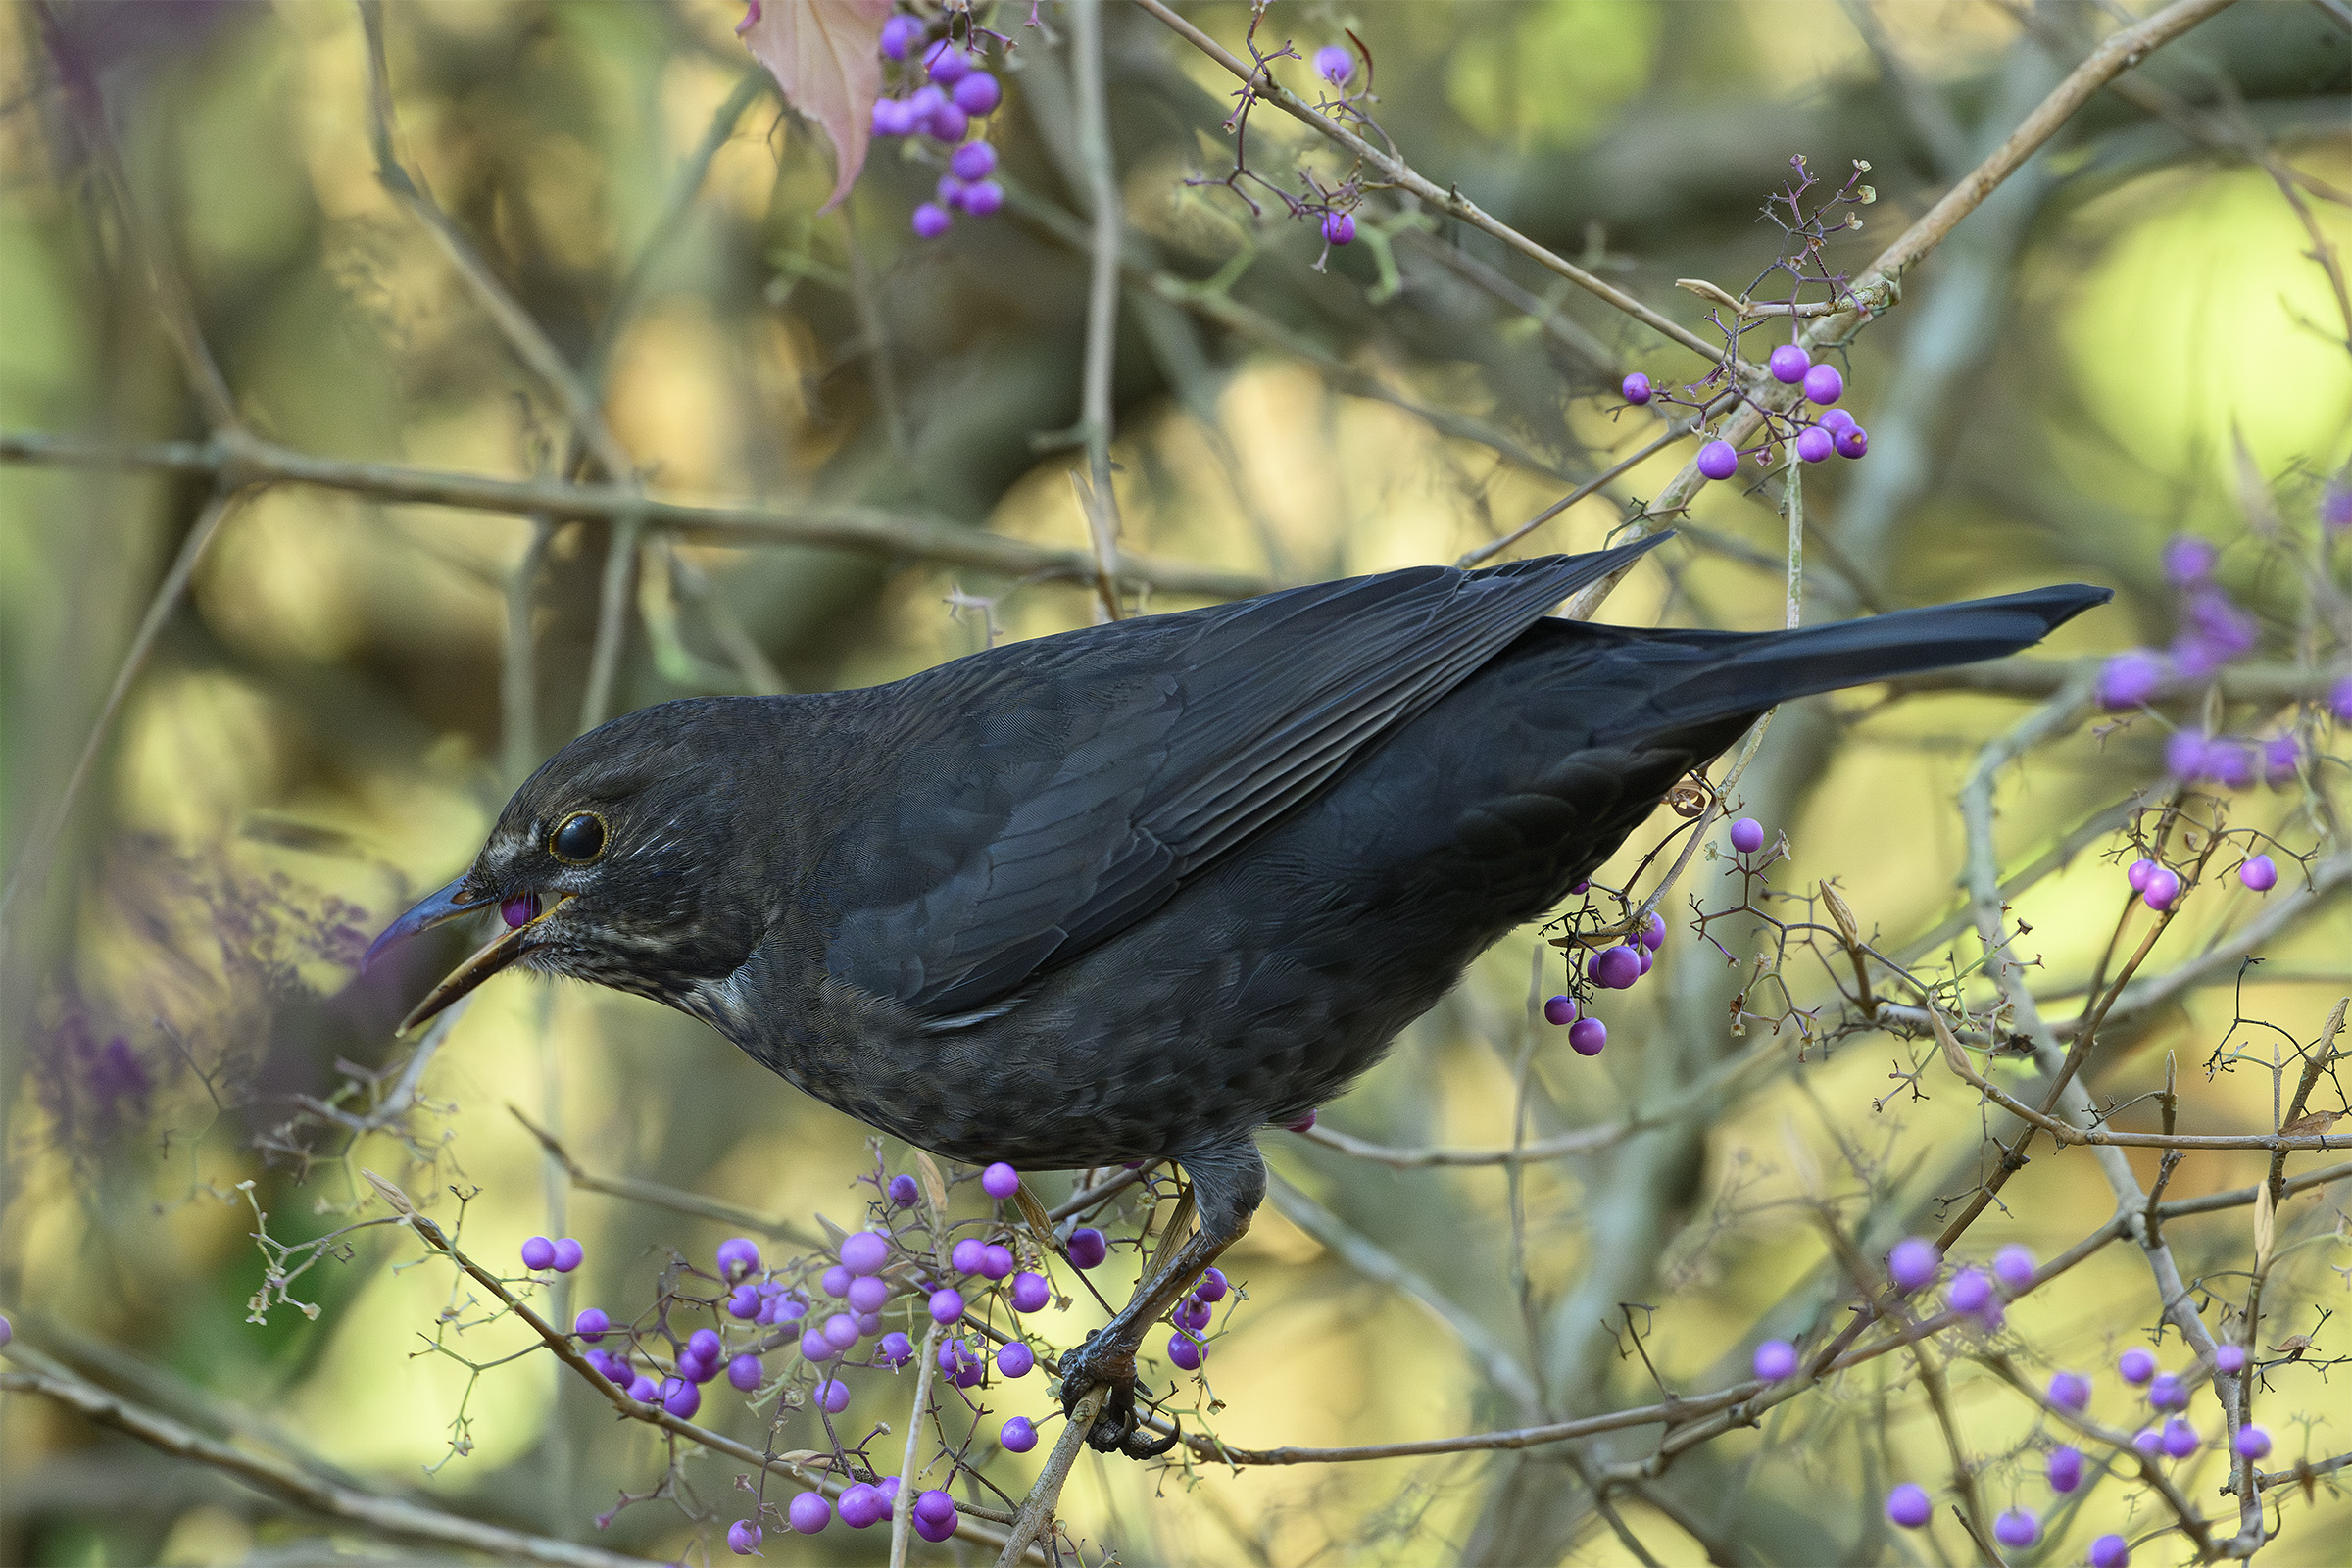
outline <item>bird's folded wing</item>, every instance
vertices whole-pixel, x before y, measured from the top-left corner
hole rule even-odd
[[[1194,874],[1324,785],[1367,747],[1444,696],[1563,598],[1655,544],[1655,538],[1609,553],[1530,561],[1473,573],[1433,566],[1317,585],[1226,607],[1105,626],[975,656],[877,692],[906,761],[885,773],[898,782],[897,854],[887,871],[868,857],[858,884],[883,895],[838,911],[825,956],[829,973],[939,1020],[987,1009],[1041,970],[1071,959],[1146,915]]]

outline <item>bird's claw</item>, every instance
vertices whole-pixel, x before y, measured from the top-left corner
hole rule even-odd
[[[1081,1401],[1097,1388],[1107,1386],[1109,1392],[1087,1434],[1088,1444],[1099,1452],[1123,1454],[1134,1459],[1153,1459],[1170,1451],[1181,1434],[1173,1432],[1156,1439],[1148,1438],[1139,1417],[1133,1348],[1096,1331],[1077,1348],[1060,1357],[1061,1395],[1065,1417],[1073,1414]]]

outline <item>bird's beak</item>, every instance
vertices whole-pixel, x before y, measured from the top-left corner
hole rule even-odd
[[[568,894],[550,897],[545,909],[524,924],[506,929],[475,951],[440,982],[404,1019],[396,1032],[405,1035],[416,1029],[519,956],[530,929],[568,898]],[[462,877],[423,900],[400,917],[375,940],[363,960],[363,971],[385,950],[417,933],[490,906],[496,901],[485,899],[465,900],[459,894],[466,878]]]

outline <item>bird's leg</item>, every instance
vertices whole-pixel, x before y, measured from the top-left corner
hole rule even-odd
[[[1205,1269],[1246,1231],[1266,1190],[1266,1169],[1253,1142],[1246,1140],[1178,1157],[1190,1180],[1199,1229],[1181,1243],[1120,1311],[1077,1348],[1060,1356],[1061,1396],[1066,1415],[1093,1388],[1107,1384],[1112,1391],[1087,1439],[1095,1449],[1148,1459],[1166,1452],[1177,1440],[1174,1433],[1153,1442],[1141,1439],[1135,1401],[1136,1354],[1149,1331],[1191,1290]]]

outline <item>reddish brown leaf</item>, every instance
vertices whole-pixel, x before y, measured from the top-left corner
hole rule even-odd
[[[838,204],[851,188],[862,167],[870,135],[872,107],[882,90],[879,33],[892,9],[892,0],[750,0],[750,9],[737,30],[754,56],[771,71],[788,104],[823,127],[834,145],[838,178],[825,209]]]
[[[2279,1128],[2279,1135],[2288,1137],[2317,1136],[2326,1134],[2330,1126],[2341,1116],[2342,1112],[2312,1111],[2293,1119]]]

